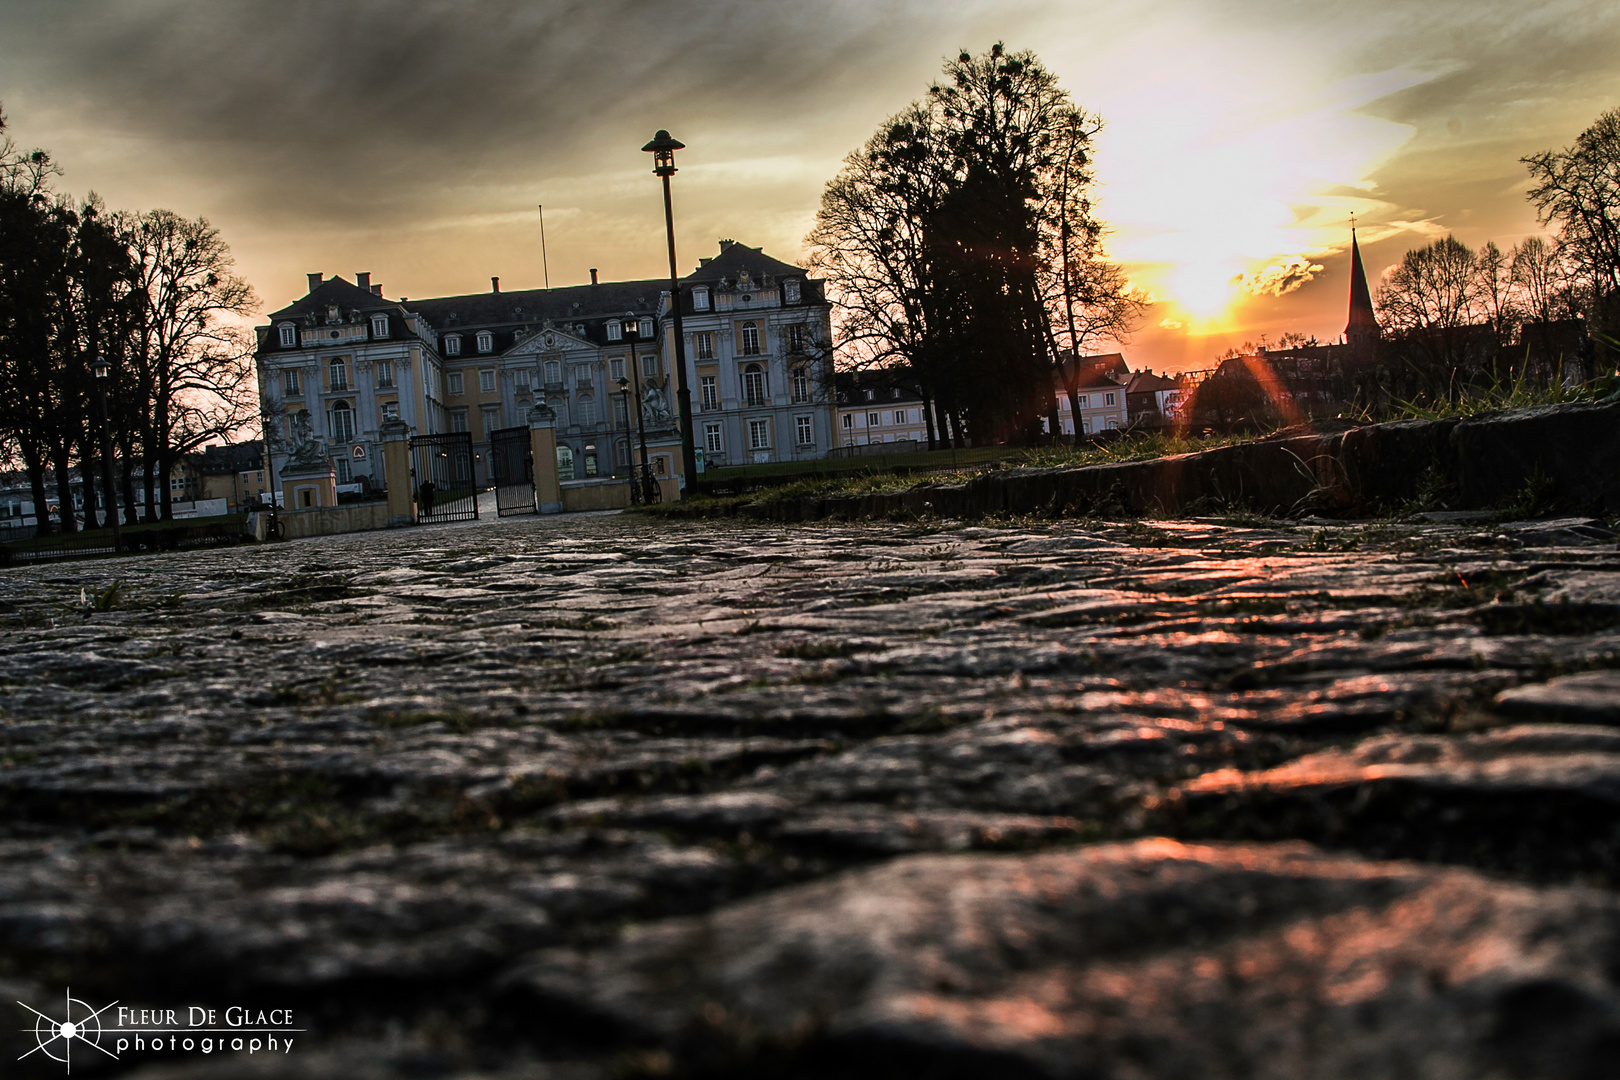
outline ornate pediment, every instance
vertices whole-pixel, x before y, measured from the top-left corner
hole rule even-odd
[[[582,350],[598,351],[598,345],[570,331],[547,324],[518,341],[503,354],[507,357],[520,357],[545,355]]]

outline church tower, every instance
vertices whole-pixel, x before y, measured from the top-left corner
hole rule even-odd
[[[1381,331],[1377,322],[1354,229],[1352,225],[1352,262],[1350,284],[1348,322],[1345,331],[1345,337],[1349,345],[1358,352],[1369,349],[1379,339]]]

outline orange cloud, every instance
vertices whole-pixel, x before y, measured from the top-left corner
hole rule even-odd
[[[1230,280],[1243,291],[1257,296],[1268,295],[1280,297],[1301,287],[1325,269],[1323,265],[1313,263],[1301,256],[1294,256],[1282,262],[1268,265],[1260,270],[1236,275]]]

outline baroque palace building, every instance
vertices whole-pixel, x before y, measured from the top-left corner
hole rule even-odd
[[[397,417],[415,433],[469,432],[472,450],[453,465],[458,478],[487,485],[491,433],[528,424],[530,408],[543,402],[556,412],[559,475],[563,480],[630,474],[636,444],[637,391],[648,432],[670,427],[677,404],[671,378],[674,325],[667,279],[599,283],[594,269],[590,285],[502,292],[495,277],[488,292],[442,298],[389,300],[364,272],[353,282],[311,273],[306,296],[269,315],[269,325],[257,328],[257,366],[278,477],[292,451],[311,447],[331,461],[337,484],[383,485],[380,424]],[[679,283],[696,444],[707,467],[820,458],[833,446],[830,307],[820,281],[747,245],[722,240],[720,252]],[[653,456],[655,472],[679,471],[678,452]]]

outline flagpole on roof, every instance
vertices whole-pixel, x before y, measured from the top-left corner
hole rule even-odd
[[[543,204],[537,204],[539,208],[542,245],[543,272],[544,276],[545,288],[549,291],[549,271],[546,256],[545,234],[544,227]]]

